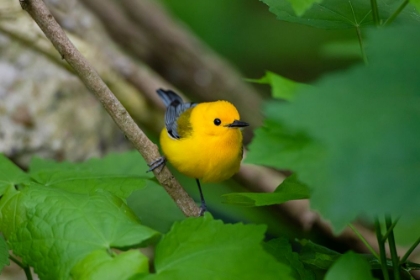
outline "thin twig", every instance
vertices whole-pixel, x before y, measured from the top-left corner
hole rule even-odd
[[[368,61],[364,45],[361,30],[359,26],[356,26],[356,30],[358,39],[361,52],[362,57],[365,65],[368,65]]]
[[[140,153],[146,161],[150,163],[160,156],[156,145],[150,141],[144,133],[133,120],[126,110],[105,84],[97,73],[93,68],[74,46],[49,11],[42,0],[20,0],[21,7],[27,11],[61,55],[73,68],[81,80],[92,93],[96,96],[113,119],[129,140]],[[199,216],[199,208],[192,198],[188,195],[167,168],[164,168],[161,173],[155,172],[155,176],[186,216]]]
[[[377,253],[367,241],[354,226],[350,222],[348,225],[354,232],[365,245],[376,259],[380,260],[380,256]]]

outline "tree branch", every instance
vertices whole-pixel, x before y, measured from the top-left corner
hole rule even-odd
[[[142,130],[136,124],[126,110],[105,84],[97,73],[74,46],[49,11],[42,0],[19,0],[22,8],[27,11],[61,55],[72,67],[85,85],[96,96],[113,119],[126,136],[147,162],[151,162],[159,157],[158,147],[149,140]],[[199,212],[199,208],[175,179],[168,169],[164,168],[160,173],[155,172],[155,176],[186,216],[198,216]]]

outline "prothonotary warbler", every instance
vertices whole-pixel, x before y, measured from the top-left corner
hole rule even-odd
[[[200,182],[219,182],[229,178],[239,171],[243,154],[242,133],[240,129],[249,125],[248,123],[241,121],[237,109],[229,101],[221,101],[198,103],[184,103],[181,97],[171,90],[158,89],[157,92],[167,108],[165,115],[165,126],[160,135],[160,142],[164,156],[158,159],[150,164],[150,171],[164,165],[167,160],[180,172],[190,177],[195,178],[199,189],[201,201],[201,215],[207,210]]]

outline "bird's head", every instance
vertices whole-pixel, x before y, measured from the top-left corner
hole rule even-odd
[[[191,119],[190,119],[193,130],[207,135],[220,135],[232,133],[237,133],[238,129],[248,126],[249,124],[240,120],[240,117],[238,112],[234,105],[227,101],[217,101],[213,102],[207,102],[198,104],[194,109],[191,114]]]

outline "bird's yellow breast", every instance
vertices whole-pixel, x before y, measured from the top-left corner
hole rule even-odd
[[[239,128],[231,128],[224,125],[215,126],[214,122],[215,116],[221,117],[222,124],[231,122],[235,119],[239,119],[239,115],[236,110],[232,111],[230,103],[222,101],[207,103],[200,103],[189,112],[189,125],[191,128],[187,136],[176,139],[170,137],[166,129],[163,129],[160,136],[160,141],[163,152],[170,163],[180,172],[190,177],[199,179],[205,182],[217,182],[225,180],[229,178],[239,171],[240,164],[242,157],[242,134]],[[187,124],[177,123],[182,126]]]

